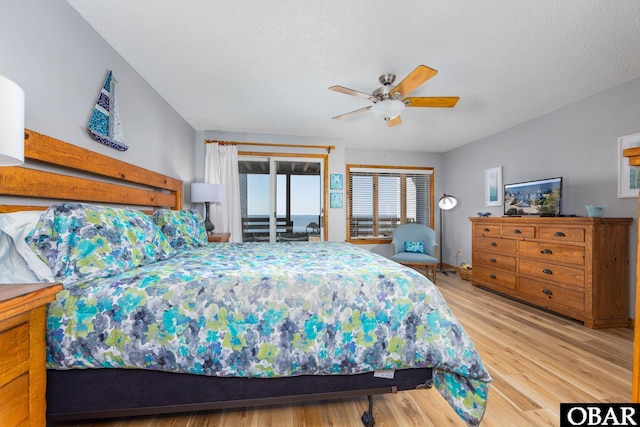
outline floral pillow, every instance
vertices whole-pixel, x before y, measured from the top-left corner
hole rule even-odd
[[[153,220],[165,235],[175,250],[180,250],[196,246],[201,246],[207,244],[207,236],[202,216],[195,209],[183,210],[177,210],[162,209],[154,211]]]
[[[135,209],[117,208],[78,203],[65,203],[51,206],[42,215],[33,232],[25,238],[26,242],[51,269],[55,279],[66,285],[118,274],[141,265],[148,264],[171,257],[175,253],[166,237],[147,215]]]
[[[405,252],[420,253],[425,253],[424,250],[424,242],[422,241],[405,241],[404,246]]]

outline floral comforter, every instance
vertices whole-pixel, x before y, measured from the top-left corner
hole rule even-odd
[[[47,326],[48,368],[138,368],[216,376],[271,377],[285,376],[354,374],[377,370],[434,367],[434,385],[468,424],[478,424],[484,414],[490,377],[468,336],[451,312],[437,288],[420,273],[350,244],[329,242],[317,243],[267,243],[214,244],[186,250],[169,259],[142,266],[117,275],[67,286],[49,306]]]

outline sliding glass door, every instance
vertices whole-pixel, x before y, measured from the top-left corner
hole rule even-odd
[[[243,241],[256,241],[267,242],[323,240],[324,231],[324,158],[286,157],[271,157],[239,156],[239,165],[243,230]]]

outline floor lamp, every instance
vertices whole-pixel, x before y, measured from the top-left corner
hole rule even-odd
[[[443,211],[447,211],[453,209],[457,205],[458,201],[454,196],[443,194],[443,196],[439,199],[438,204],[439,209],[440,207],[440,237],[439,242],[441,250],[440,251],[440,267],[438,272],[442,273],[447,276],[449,272],[443,269],[443,263],[444,252],[443,229]]]

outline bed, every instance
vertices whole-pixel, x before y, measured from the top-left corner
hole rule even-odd
[[[182,182],[95,153],[28,130],[24,146],[28,166],[0,169],[0,192],[19,199],[20,203],[2,205],[2,212],[38,210],[38,219],[24,242],[45,262],[54,279],[65,286],[48,308],[47,333],[47,416],[49,424],[82,419],[202,410],[369,395],[369,410],[362,415],[365,425],[373,425],[371,395],[434,386],[468,425],[479,425],[485,410],[490,377],[472,343],[435,286],[420,273],[350,244],[334,242],[238,243],[207,243],[197,213],[182,209]],[[41,207],[23,202],[34,198],[55,200]]]

